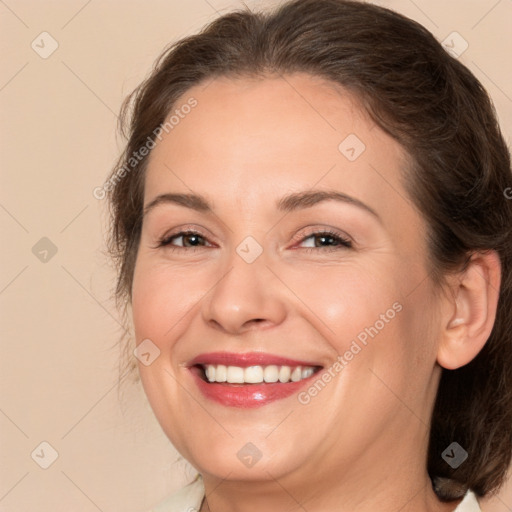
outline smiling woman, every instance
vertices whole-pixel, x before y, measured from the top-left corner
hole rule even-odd
[[[133,317],[135,347],[149,357],[138,365],[142,384],[159,423],[176,448],[199,471],[197,480],[156,507],[154,511],[282,511],[478,511],[477,499],[501,486],[512,455],[511,235],[512,205],[502,192],[511,186],[510,158],[487,95],[475,77],[418,24],[387,9],[364,3],[339,0],[298,0],[265,15],[242,11],[222,16],[198,34],[182,40],[164,52],[150,77],[125,101],[123,120],[132,106],[127,146],[111,176],[150,140],[151,151],[108,191],[112,210],[111,251],[119,266],[117,297],[125,300]],[[164,134],[169,117],[193,104]]]

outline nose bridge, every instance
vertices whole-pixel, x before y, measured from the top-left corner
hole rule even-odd
[[[266,266],[270,260],[262,245],[253,237],[247,237],[231,251],[224,261],[225,265],[218,280],[203,306],[203,314],[205,321],[216,324],[226,330],[234,333],[249,327],[255,323],[273,324],[281,322],[285,315],[284,295],[276,288],[275,277]]]

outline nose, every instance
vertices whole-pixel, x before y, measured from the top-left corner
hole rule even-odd
[[[203,319],[212,327],[230,334],[241,334],[246,331],[257,329],[265,329],[282,323],[287,314],[286,288],[267,267],[264,252],[252,263],[245,262],[235,250],[232,255],[226,263],[225,269],[219,276],[219,280],[210,293],[206,295],[202,304],[202,311]]]

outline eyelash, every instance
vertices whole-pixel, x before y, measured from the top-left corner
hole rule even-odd
[[[333,246],[309,247],[301,249],[308,252],[315,251],[319,249],[323,249],[323,251],[329,252],[353,248],[352,241],[342,236],[337,232],[329,230],[322,230],[320,231],[313,231],[301,236],[297,239],[293,239],[298,242],[302,242],[314,236],[320,236],[332,238],[339,245]],[[165,236],[158,241],[156,248],[160,248],[164,247],[172,251],[181,251],[185,250],[194,252],[199,249],[203,248],[205,246],[191,247],[183,247],[170,245],[172,240],[189,235],[195,235],[207,240],[200,232],[193,230],[186,230],[167,236]]]

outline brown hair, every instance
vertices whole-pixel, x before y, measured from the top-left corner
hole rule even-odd
[[[462,270],[474,251],[496,250],[501,258],[502,277],[496,321],[485,346],[473,361],[458,370],[443,370],[431,424],[428,470],[440,499],[457,499],[469,488],[481,496],[502,486],[512,454],[512,298],[511,248],[512,202],[504,196],[511,185],[510,156],[501,133],[492,102],[480,83],[466,67],[446,52],[429,31],[417,23],[390,10],[362,2],[338,0],[294,0],[269,13],[255,13],[245,10],[224,14],[199,33],[176,42],[162,53],[149,77],[126,99],[121,112],[121,128],[129,142],[113,170],[107,186],[112,220],[109,249],[119,269],[116,296],[130,302],[133,273],[141,232],[146,156],[119,177],[132,155],[154,137],[177,101],[190,87],[217,77],[243,77],[304,72],[336,82],[354,94],[377,124],[404,147],[412,161],[404,182],[410,197],[428,223],[429,261],[432,279],[440,284],[448,273]],[[468,460],[453,470],[440,455],[455,440],[469,453]]]

